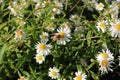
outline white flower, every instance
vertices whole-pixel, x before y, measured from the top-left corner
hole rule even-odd
[[[100,31],[100,28],[104,34],[105,30],[106,32],[106,28],[107,22],[103,20],[104,21],[100,21],[98,22],[96,28],[97,26],[98,31]]]
[[[36,63],[37,62],[40,64],[42,64],[45,59],[45,56],[43,54],[37,53],[35,59],[36,59]]]
[[[53,23],[49,23],[47,27],[45,28],[49,31],[54,31],[56,27],[57,26]]]
[[[62,12],[63,6],[62,2],[55,1],[54,4],[55,2],[54,7],[52,10],[54,13],[59,14]]]
[[[50,1],[48,0],[44,1],[43,0],[42,6],[43,8],[50,5]]]
[[[119,9],[118,5],[116,5],[118,4],[114,2],[109,6],[109,10],[108,10],[111,15],[111,18],[114,22],[117,18],[118,20]]]
[[[4,0],[0,0],[0,5],[3,1]]]
[[[111,28],[110,29],[112,38],[113,37],[119,37],[120,39],[120,21],[118,20],[117,20],[113,23],[111,23]]]
[[[98,69],[102,72],[100,73],[108,73],[108,71],[114,71],[111,69],[112,65],[110,65],[115,63],[111,60],[104,59],[99,62],[100,68]]]
[[[40,41],[42,42],[38,42],[38,44],[36,44],[35,48],[37,49],[37,53],[38,53],[42,54],[46,56],[47,55],[52,51],[49,50],[53,47],[49,44],[45,44],[47,43],[44,41]]]
[[[35,10],[34,15],[38,17],[43,13],[43,9],[41,5],[41,3],[37,3],[35,6]]]
[[[70,22],[66,22],[62,24],[61,27],[62,27],[65,28],[63,27],[70,28],[71,28],[72,24]]]
[[[86,80],[87,75],[81,71],[77,71],[79,72],[75,72],[76,77],[72,79],[75,80]]]
[[[47,43],[49,35],[47,32],[43,32],[40,36],[40,38],[42,41],[46,41]]]
[[[110,52],[111,51],[107,49],[105,52],[105,50],[101,50],[103,51],[98,53],[101,53],[97,55],[97,60],[100,61],[104,59],[113,60],[114,58],[113,54]]]
[[[53,79],[57,79],[58,78],[60,74],[59,75],[59,70],[55,67],[51,68],[49,68],[49,76]]]
[[[61,29],[57,29],[57,32],[59,32],[55,34],[59,36],[59,39],[57,41],[58,44],[66,45],[66,42],[69,42],[71,37],[70,32],[71,34],[71,32],[70,28],[66,27],[62,28],[64,27],[59,28]]]
[[[15,1],[13,1],[11,5],[8,6],[8,8],[14,16],[19,16],[23,17],[22,13],[21,15],[22,6],[20,5]]]
[[[74,22],[76,26],[77,25],[78,26],[80,22],[80,18],[76,13],[75,15],[71,15],[70,18],[70,20]]]
[[[21,78],[18,78],[18,80],[29,80],[23,76],[19,77]]]
[[[102,11],[104,8],[104,4],[102,3],[97,3],[96,2],[95,7],[98,11]]]
[[[14,37],[15,41],[17,39],[21,39],[25,38],[25,32],[24,34],[23,30],[19,29],[15,31],[15,39]]]

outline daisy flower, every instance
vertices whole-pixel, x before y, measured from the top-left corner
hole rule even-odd
[[[63,27],[71,28],[72,24],[70,22],[66,22],[62,24],[61,27],[62,27],[65,28]]]
[[[97,55],[97,60],[100,61],[105,59],[112,60],[114,59],[114,57],[112,53],[110,52],[111,51],[107,49],[105,52],[105,50],[101,50],[103,51],[98,53],[101,53]]]
[[[97,3],[96,2],[95,7],[98,11],[102,11],[104,8],[104,4],[100,2],[101,3]]]
[[[77,25],[79,25],[80,21],[80,17],[76,14],[70,16],[70,20],[72,21]]]
[[[54,7],[52,10],[53,12],[57,14],[61,14],[63,7],[63,6],[62,2],[55,1],[54,4],[55,2]]]
[[[118,5],[116,5],[118,4],[114,2],[109,6],[109,10],[108,10],[111,16],[111,18],[114,22],[117,18],[118,20],[119,9]]]
[[[35,6],[35,10],[34,15],[38,17],[39,16],[43,13],[43,9],[41,5],[41,3],[37,3]]]
[[[50,23],[50,25],[49,23],[47,27],[46,25],[46,29],[49,31],[54,31],[56,27],[57,26],[53,23]]]
[[[11,5],[8,6],[8,8],[14,16],[19,16],[23,17],[23,15],[21,13],[22,7],[19,5],[18,5],[16,1],[13,1]]]
[[[59,28],[61,29],[57,29],[57,32],[59,32],[55,34],[59,36],[59,39],[57,41],[58,44],[66,45],[66,42],[69,42],[71,37],[70,32],[71,34],[71,32],[70,28],[66,27],[62,28],[64,27]]]
[[[55,67],[51,68],[49,68],[49,76],[53,79],[57,79],[58,78],[60,74],[59,75],[59,70]]]
[[[35,58],[37,63],[42,64],[45,59],[45,56],[43,54],[37,53]]]
[[[118,20],[117,20],[113,23],[111,23],[111,28],[110,29],[112,38],[113,37],[119,37],[120,39],[120,21]]]
[[[96,28],[97,26],[98,31],[102,30],[103,34],[106,30],[106,21],[102,20],[104,21],[100,21],[98,22]]]
[[[43,8],[50,5],[50,1],[48,0],[44,1],[43,0],[42,6]]]
[[[75,76],[76,74],[75,78],[72,79],[75,80],[86,80],[87,75],[81,71],[77,71],[79,72],[75,72]]]
[[[27,23],[21,18],[17,18],[15,21],[18,25],[23,26]]]
[[[28,80],[28,79],[22,76],[17,80]]]
[[[25,37],[25,33],[22,31],[24,30],[18,29],[19,30],[15,31],[15,39],[14,37],[15,41],[17,39],[23,39]]]
[[[99,62],[100,67],[99,70],[103,73],[108,73],[108,71],[114,71],[111,69],[112,65],[110,65],[114,63],[112,60],[104,59]]]
[[[21,0],[20,3],[20,7],[24,8],[27,3],[26,0]]]
[[[40,36],[40,38],[42,41],[46,41],[47,43],[49,35],[47,32],[43,32]]]
[[[40,41],[42,42],[37,42],[39,43],[35,45],[36,50],[37,48],[37,53],[38,53],[42,54],[46,56],[47,55],[52,51],[49,50],[53,47],[49,44],[45,44],[47,43],[44,41]]]

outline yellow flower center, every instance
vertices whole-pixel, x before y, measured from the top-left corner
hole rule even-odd
[[[14,7],[14,11],[17,12],[19,11],[19,7],[15,6],[17,7]]]
[[[42,39],[46,39],[46,35],[44,34],[42,34],[41,37]]]
[[[23,7],[27,4],[25,2],[21,2],[20,5],[22,7]]]
[[[120,3],[117,3],[118,8],[120,9]]]
[[[120,23],[119,23],[115,25],[115,27],[119,32],[120,30]]]
[[[103,4],[101,3],[99,3],[98,6],[99,9],[103,8]]]
[[[36,12],[39,12],[37,13],[42,12],[42,9],[41,8],[37,9]]]
[[[24,77],[20,77],[18,80],[25,80]]]
[[[76,15],[74,18],[74,21],[77,21],[78,19]]]
[[[40,61],[44,58],[43,57],[42,55],[38,55],[37,57],[38,61]]]
[[[76,76],[76,80],[82,80],[82,76],[81,75],[77,75],[79,76]]]
[[[107,67],[108,63],[108,61],[106,60],[102,60],[101,63],[102,68],[103,67]]]
[[[102,22],[100,23],[100,27],[105,29],[106,27],[105,28],[105,24],[106,23]]]
[[[102,53],[102,57],[105,59],[109,58],[108,57],[108,54],[106,53]]]
[[[39,46],[40,51],[41,50],[45,50],[46,48],[46,44],[45,43],[41,43]]]
[[[55,5],[56,10],[57,9],[60,9],[60,6],[59,5]]]
[[[24,33],[20,30],[16,31],[16,33],[17,36],[22,36],[23,34]]]
[[[59,32],[60,38],[64,38],[65,37],[65,33],[63,32]]]
[[[49,4],[49,1],[46,1],[45,4],[45,6],[49,6],[50,2]]]
[[[56,76],[58,74],[54,71],[51,72],[52,76]]]

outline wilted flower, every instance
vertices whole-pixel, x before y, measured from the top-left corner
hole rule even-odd
[[[14,37],[15,41],[17,39],[21,39],[25,38],[25,32],[24,34],[23,30],[19,29],[15,31],[15,39]]]
[[[114,63],[112,60],[104,59],[99,62],[100,67],[99,70],[103,73],[108,73],[108,71],[114,71],[111,69],[112,65],[110,65]]]

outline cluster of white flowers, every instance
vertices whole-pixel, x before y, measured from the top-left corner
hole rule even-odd
[[[21,12],[25,6],[26,4],[26,0],[21,0],[19,4],[18,3],[17,1],[12,1],[8,7],[8,8],[14,16],[21,17],[23,17],[23,14]]]
[[[51,44],[47,44],[47,43],[49,39],[48,40],[49,34],[47,32],[43,32],[40,36],[41,41],[39,43],[38,41],[38,45],[37,43],[35,47],[37,52],[35,59],[36,59],[36,62],[39,62],[37,63],[42,64],[45,59],[46,56],[49,55],[51,51],[49,50],[53,47],[52,46]]]
[[[34,0],[32,1],[36,3],[35,8],[34,15],[36,15],[38,17],[42,14],[44,13],[44,9],[48,7],[52,7],[52,10],[50,11],[51,13],[51,19],[55,19],[55,15],[57,14],[58,15],[62,13],[63,5],[63,3],[57,0],[52,1],[50,0],[45,0],[42,2],[41,2],[38,0]]]
[[[113,59],[114,61],[114,56],[113,55],[110,51],[110,50],[107,49],[106,51],[104,50],[101,51],[103,52],[99,52],[99,53],[96,58],[97,58],[98,64],[99,62],[100,69],[99,70],[103,73],[108,73],[108,71],[114,71],[111,69],[112,65],[113,63],[114,65]]]

